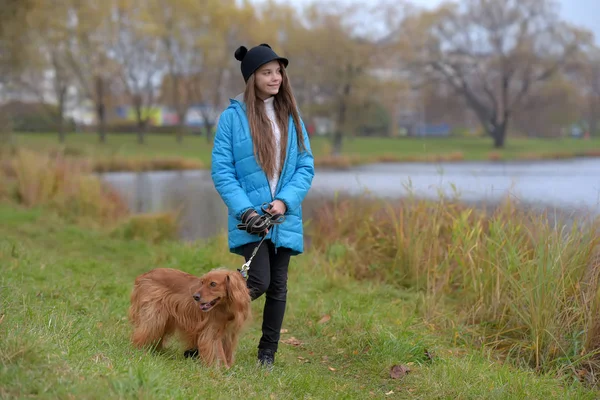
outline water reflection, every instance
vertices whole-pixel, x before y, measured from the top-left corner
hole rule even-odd
[[[528,163],[506,163],[488,162],[428,164],[424,163],[390,164],[378,164],[359,167],[346,171],[321,170],[317,171],[312,188],[305,203],[306,215],[310,217],[310,210],[318,205],[318,200],[330,197],[335,193],[362,194],[366,190],[379,197],[399,198],[411,193],[419,197],[437,198],[441,192],[447,195],[458,194],[463,201],[494,203],[509,194],[523,202],[544,207],[556,207],[572,211],[600,214],[600,159],[575,159],[571,160]],[[222,231],[226,225],[226,210],[212,183],[209,171],[171,171],[167,172],[121,173],[102,174],[103,178],[120,192],[134,212],[151,212],[167,210],[180,210],[182,239],[193,239],[210,237]]]

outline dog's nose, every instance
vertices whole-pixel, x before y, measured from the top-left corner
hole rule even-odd
[[[194,300],[198,302],[199,302],[201,298],[199,294],[194,294],[193,297]]]

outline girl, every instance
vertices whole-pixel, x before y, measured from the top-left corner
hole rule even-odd
[[[258,345],[258,360],[262,365],[272,366],[278,346],[286,304],[289,257],[303,253],[303,239],[302,202],[311,186],[314,175],[314,161],[306,129],[299,115],[286,70],[288,60],[277,55],[267,43],[249,49],[243,46],[236,50],[235,57],[241,64],[241,71],[246,85],[245,92],[230,100],[230,104],[219,117],[212,155],[212,177],[215,187],[228,209],[228,242],[230,251],[243,256],[248,261],[262,236],[266,235],[250,265],[247,283],[253,301],[265,293],[265,303],[263,313],[262,336]],[[266,229],[265,219],[276,214],[284,215],[284,222]],[[268,204],[267,213],[263,212],[262,204]]]

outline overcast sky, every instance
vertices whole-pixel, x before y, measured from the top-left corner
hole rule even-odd
[[[571,22],[585,27],[593,31],[595,36],[596,42],[600,44],[600,0],[558,0],[561,7],[561,13],[564,19]],[[433,7],[441,3],[443,0],[413,0],[411,3],[427,7]],[[310,0],[287,0],[288,3],[300,5],[310,3]],[[341,0],[342,2],[349,1],[349,0]],[[369,0],[363,2],[368,4]]]

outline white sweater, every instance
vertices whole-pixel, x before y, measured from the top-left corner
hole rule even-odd
[[[280,145],[281,135],[279,127],[276,118],[274,107],[274,97],[271,97],[264,101],[266,113],[271,123],[272,129],[275,139],[275,150],[277,155],[276,160],[276,171],[279,171],[280,165],[280,152],[281,150]],[[275,196],[275,192],[279,178],[279,174],[280,173],[276,172],[274,177],[269,177],[269,182],[272,195]]]

